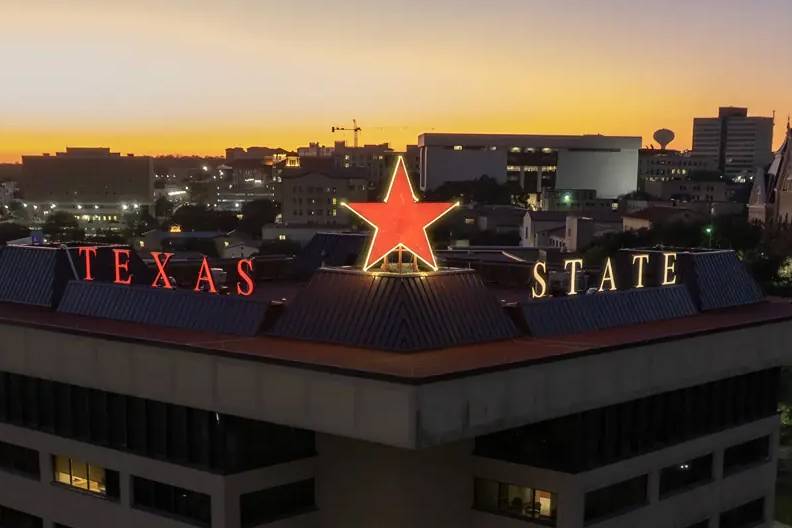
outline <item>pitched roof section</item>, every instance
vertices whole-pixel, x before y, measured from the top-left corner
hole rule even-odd
[[[762,291],[745,266],[737,257],[736,253],[732,251],[716,251],[712,252],[690,253],[683,257],[690,259],[691,274],[686,274],[686,282],[699,306],[700,310],[704,311],[724,308],[760,302],[763,298]]]
[[[306,277],[322,266],[349,266],[357,264],[369,234],[319,232],[312,237],[310,241],[300,252],[295,261],[295,273],[301,277]]]
[[[266,319],[269,303],[228,295],[215,295],[184,290],[168,290],[146,286],[124,286],[99,282],[69,281],[57,311],[63,313],[191,330],[248,336],[256,336]]]
[[[270,334],[277,336],[401,352],[408,352],[513,338],[518,335],[516,328],[495,297],[473,270],[458,270],[427,274],[370,274],[355,270],[323,269],[316,272],[309,283],[276,323]]]
[[[66,252],[61,248],[47,247],[8,246],[0,249],[0,301],[49,307],[55,306],[59,301],[68,280],[75,278],[74,273],[66,259]]]

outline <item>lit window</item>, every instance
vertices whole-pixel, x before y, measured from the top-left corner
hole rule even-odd
[[[552,149],[547,147],[543,148],[542,147],[542,152],[545,153],[551,153],[552,151]]]
[[[54,481],[60,484],[83,490],[100,495],[114,497],[119,497],[118,478],[118,473],[104,468],[62,455],[55,455],[53,459],[54,475]]]
[[[285,234],[279,234],[278,237],[278,239],[282,241],[287,239],[285,238],[287,238]]]
[[[465,224],[470,225],[475,223],[475,219],[471,217],[467,217],[466,219],[465,217]]]
[[[537,489],[485,479],[475,478],[475,507],[483,511],[515,517],[539,520],[551,525],[555,525],[557,502],[557,494],[549,491]]]
[[[463,146],[459,145],[455,145],[452,150],[459,151],[463,150]]]

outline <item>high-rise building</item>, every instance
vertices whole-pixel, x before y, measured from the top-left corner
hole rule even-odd
[[[732,107],[720,107],[718,117],[702,118],[694,118],[693,131],[693,154],[700,156],[705,156],[714,161],[718,170],[727,178],[748,180],[756,168],[766,168],[772,160],[773,117],[748,116],[748,108]]]
[[[505,528],[521,526],[632,528],[772,526],[779,437],[778,394],[780,365],[789,364],[792,335],[792,304],[764,299],[733,252],[627,253],[613,259],[620,291],[531,299],[530,287],[493,292],[471,268],[422,273],[368,273],[348,268],[320,268],[307,284],[260,282],[253,298],[150,287],[154,273],[133,258],[120,272],[134,284],[113,284],[115,248],[98,248],[92,267],[93,281],[85,281],[85,258],[75,248],[7,247],[0,251],[0,525],[14,527],[151,528],[308,528],[367,527],[396,528]],[[504,255],[502,270],[530,270],[532,263]],[[629,263],[642,254],[649,259],[642,273]],[[621,275],[622,262],[633,274]]]
[[[614,198],[637,189],[638,153],[641,143],[641,137],[617,137],[597,135],[569,136],[546,135],[466,134],[449,134],[427,133],[419,136],[420,164],[420,188],[424,190],[436,188],[446,182],[471,181],[487,176],[501,183],[511,181],[517,183],[526,192],[540,194],[545,189],[594,189],[600,198]]]

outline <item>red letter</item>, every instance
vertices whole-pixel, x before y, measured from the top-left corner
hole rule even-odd
[[[203,257],[203,259],[194,290],[195,292],[201,291],[200,288],[202,282],[207,282],[209,286],[209,292],[214,294],[218,292],[217,291],[215,285],[208,262],[206,257]]]
[[[160,287],[159,284],[160,279],[162,280],[164,289],[173,289],[173,286],[166,273],[165,267],[170,259],[173,255],[173,253],[150,252],[151,255],[157,268],[157,275],[152,283],[152,287],[156,288]],[[164,260],[160,261],[160,256],[165,255]]]
[[[97,251],[97,247],[79,247],[78,252],[79,256],[85,256],[85,275],[84,280],[89,281],[94,281],[91,270],[92,258],[96,256]]]
[[[113,249],[115,266],[115,278],[114,283],[117,284],[129,285],[132,281],[132,274],[123,279],[121,277],[121,271],[128,273],[129,269],[130,249]],[[121,254],[127,258],[122,262],[120,258]]]
[[[247,287],[243,290],[242,283],[238,281],[236,287],[237,294],[244,296],[249,296],[253,294],[255,286],[250,274],[253,270],[253,259],[239,259],[237,266],[237,270],[239,277],[243,280]],[[247,270],[243,269],[247,267]]]

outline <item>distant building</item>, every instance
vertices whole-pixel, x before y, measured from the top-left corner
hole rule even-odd
[[[681,207],[671,207],[652,206],[638,211],[624,214],[623,219],[623,230],[627,231],[645,229],[651,229],[661,224],[679,223],[677,222],[691,223],[706,220],[706,215],[699,211]]]
[[[344,201],[352,202],[368,200],[368,186],[367,171],[363,169],[346,169],[344,170],[307,170],[285,171],[282,176],[281,191],[282,215],[281,223],[285,225],[338,226],[350,225],[350,213],[339,204]]]
[[[670,181],[654,181],[646,183],[645,191],[653,197],[662,200],[677,200],[711,202],[726,202],[734,200],[737,193],[742,187],[727,181],[701,181],[674,180]]]
[[[689,178],[697,173],[718,171],[717,160],[707,155],[703,155],[688,151],[684,152],[673,150],[643,148],[639,151],[638,174],[639,188],[644,189],[646,182],[676,180]]]
[[[637,189],[638,153],[641,143],[641,137],[621,137],[594,135],[572,136],[545,135],[465,134],[444,134],[428,133],[419,136],[420,166],[420,188],[424,190],[436,188],[446,182],[459,181],[473,181],[487,175],[501,183],[509,181],[517,182],[526,192],[540,194],[543,189],[594,189],[601,198],[613,198]]]
[[[563,249],[573,247],[577,249],[583,243],[577,239],[577,235],[585,235],[588,240],[612,232],[622,231],[622,222],[621,217],[617,212],[607,211],[579,211],[572,213],[564,211],[529,211],[524,214],[520,245],[525,247],[544,248],[559,248]],[[577,221],[568,222],[568,217],[587,219],[584,223],[589,224],[584,228],[579,226]]]
[[[787,125],[786,138],[782,146],[778,151],[770,167],[766,172],[758,171],[755,177],[749,203],[749,217],[750,221],[787,224],[792,223],[792,129]]]
[[[568,211],[591,210],[602,210],[607,211],[612,210],[619,204],[614,199],[598,198],[595,190],[591,189],[543,189],[539,202],[539,208],[543,211]]]
[[[0,184],[0,206],[4,206],[9,204],[15,198],[17,190],[17,183],[14,181],[2,181]]]
[[[121,218],[125,213],[143,209],[152,205],[154,199],[152,158],[129,155],[123,156],[107,148],[68,148],[63,152],[59,152],[54,155],[22,156],[22,170],[19,185],[23,201],[31,212],[34,223],[44,221],[47,215],[57,211],[73,213],[89,236],[103,230],[118,230]]]
[[[695,155],[708,157],[715,163],[718,170],[728,179],[748,179],[757,167],[765,168],[771,163],[772,155],[773,117],[748,116],[747,108],[733,107],[720,107],[718,117],[704,118],[695,118],[693,128],[693,151]]]

